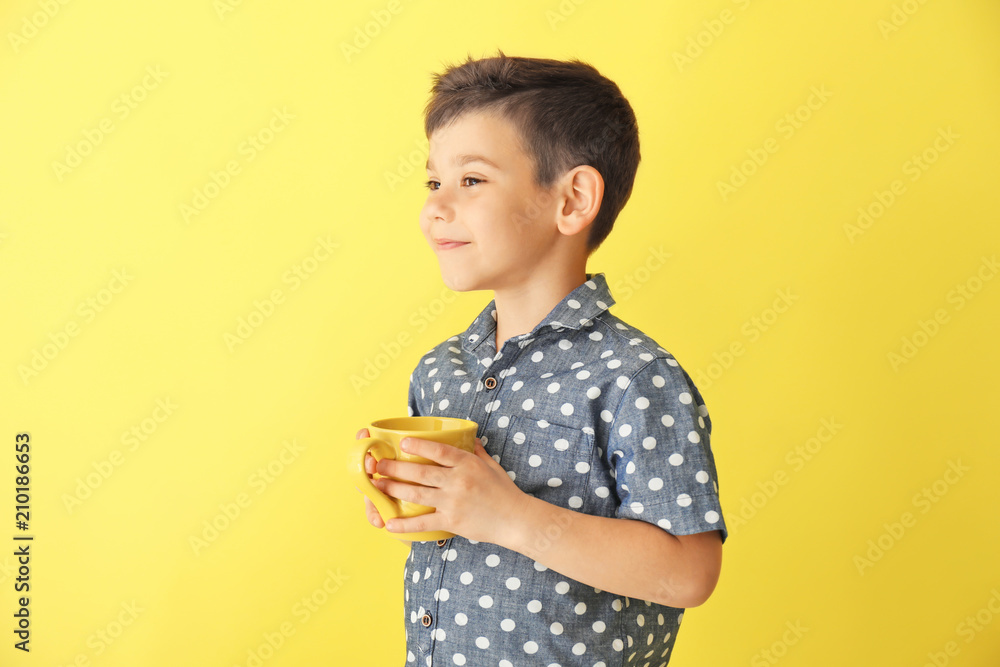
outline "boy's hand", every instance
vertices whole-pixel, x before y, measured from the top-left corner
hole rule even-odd
[[[377,509],[368,497],[364,496],[366,518],[374,526],[381,529],[384,525],[384,522]],[[365,457],[365,470],[371,476],[375,471],[375,460],[369,452]],[[370,437],[369,432],[367,428],[362,428],[356,435],[356,439],[360,439]]]
[[[378,461],[375,469],[381,474],[397,479],[382,478],[374,482],[381,491],[396,498],[436,508],[435,512],[415,517],[391,519],[386,528],[391,532],[449,531],[468,539],[499,544],[504,540],[504,531],[510,530],[530,496],[517,487],[505,471],[486,451],[478,437],[474,453],[430,440],[408,437],[402,441],[402,450],[436,462],[438,466],[385,459]]]

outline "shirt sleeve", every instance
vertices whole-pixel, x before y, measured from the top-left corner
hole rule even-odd
[[[649,521],[676,536],[720,529],[723,543],[728,533],[722,515],[714,457],[710,445],[711,422],[703,399],[689,376],[673,358],[655,357],[632,377],[612,421],[605,458],[615,479],[620,504],[615,517]]]

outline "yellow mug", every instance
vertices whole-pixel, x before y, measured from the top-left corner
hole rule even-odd
[[[444,443],[474,453],[478,423],[466,419],[428,416],[415,416],[382,419],[374,421],[367,427],[371,437],[359,439],[354,443],[349,453],[348,469],[358,489],[372,501],[384,521],[394,518],[407,518],[434,512],[435,508],[391,497],[382,492],[372,484],[364,465],[366,454],[370,452],[377,461],[385,458],[418,463],[437,465],[434,461],[402,451],[399,446],[402,439],[409,436]],[[455,537],[454,533],[440,530],[405,533],[390,533],[395,537],[416,541],[440,540]]]

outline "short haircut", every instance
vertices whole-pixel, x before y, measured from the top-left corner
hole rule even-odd
[[[425,131],[428,139],[435,130],[451,123],[464,113],[473,111],[497,114],[511,122],[520,132],[522,150],[534,160],[536,186],[549,189],[558,178],[577,165],[589,165],[596,169],[604,180],[604,192],[600,209],[588,232],[587,245],[588,256],[605,240],[631,193],[640,158],[637,121],[631,106],[615,83],[602,75],[593,66],[576,59],[568,61],[507,56],[498,50],[498,56],[475,60],[470,55],[465,63],[449,67],[442,74],[434,74],[430,98],[425,110]]]

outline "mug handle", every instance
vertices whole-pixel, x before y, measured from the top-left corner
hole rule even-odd
[[[370,499],[378,510],[384,522],[390,519],[399,517],[401,512],[397,501],[386,495],[373,485],[365,469],[364,463],[366,455],[370,450],[376,461],[386,458],[395,459],[397,454],[390,444],[377,438],[369,438],[357,439],[350,452],[349,463],[349,471],[360,491]]]

